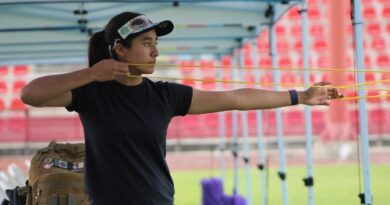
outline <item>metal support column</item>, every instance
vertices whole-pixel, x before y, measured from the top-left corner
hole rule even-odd
[[[312,128],[311,107],[306,105],[304,109],[305,113],[305,123],[306,145],[306,153],[307,173],[307,177],[303,179],[305,185],[308,189],[308,205],[314,205],[314,190],[313,161],[313,150],[312,143],[313,145]],[[304,81],[305,89],[309,89],[310,85],[309,58],[309,45],[308,26],[307,5],[306,0],[301,2],[301,11],[300,9],[302,24],[302,51],[303,59],[304,77]]]
[[[372,200],[370,172],[369,147],[368,129],[366,101],[365,97],[366,95],[365,84],[365,72],[358,72],[357,74],[359,102],[359,128],[360,133],[359,137],[361,145],[360,147],[361,151],[361,158],[363,162],[362,166],[363,170],[364,184],[364,194],[359,195],[361,199],[361,204],[372,205]],[[356,67],[358,71],[362,71],[364,68],[363,45],[363,41],[362,36],[363,30],[361,10],[361,4],[360,0],[352,0],[353,16],[354,17],[353,21],[355,44]]]
[[[262,195],[261,202],[262,205],[267,205],[267,191],[268,193],[267,186],[266,187],[267,183],[265,164],[265,148],[263,136],[263,118],[262,111],[260,110],[256,110],[257,132],[257,136],[258,140],[257,144],[258,150],[258,168],[260,172],[261,180],[261,191]],[[254,71],[256,86],[257,88],[261,88],[260,83],[260,75],[258,59],[258,52],[256,43],[253,43],[252,48],[252,56]]]
[[[278,141],[279,163],[279,171],[278,173],[282,183],[283,205],[288,205],[288,195],[286,179],[285,153],[283,138],[282,116],[282,112],[281,108],[277,108],[275,112],[276,112],[276,117],[277,137]],[[272,62],[273,74],[274,81],[275,85],[274,87],[276,91],[280,91],[280,80],[277,59],[276,38],[275,31],[275,27],[276,19],[274,9],[275,4],[270,4],[268,11],[269,16],[270,20],[269,28],[270,50],[270,54]]]

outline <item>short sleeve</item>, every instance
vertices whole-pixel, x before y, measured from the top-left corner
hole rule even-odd
[[[168,83],[168,90],[170,97],[171,104],[174,116],[179,116],[177,115],[183,116],[187,114],[189,110],[191,104],[193,92],[193,88],[189,86],[180,84],[172,83]]]
[[[89,97],[88,96],[93,94],[93,84],[87,84],[87,85],[71,90],[72,98],[71,104],[65,108],[70,112],[73,111],[79,112],[81,112],[86,109],[87,109],[89,100],[88,101]]]

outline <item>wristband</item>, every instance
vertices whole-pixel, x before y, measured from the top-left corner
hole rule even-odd
[[[296,90],[289,90],[291,101],[291,105],[297,105],[298,103],[298,94]]]

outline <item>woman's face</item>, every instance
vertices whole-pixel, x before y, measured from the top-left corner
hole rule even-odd
[[[139,35],[133,39],[132,43],[130,48],[125,48],[125,53],[124,60],[130,64],[142,64],[140,65],[130,66],[130,70],[131,74],[135,75],[144,74],[150,74],[154,72],[154,65],[159,54],[158,48],[157,47],[157,43],[158,39],[155,30],[150,31],[146,32]]]

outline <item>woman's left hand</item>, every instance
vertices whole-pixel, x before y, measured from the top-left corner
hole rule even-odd
[[[301,93],[299,97],[300,103],[308,105],[328,105],[330,104],[330,100],[335,99],[339,99],[344,97],[343,95],[339,93],[338,89],[326,86],[332,84],[329,82],[320,82],[314,84],[314,87],[311,87],[305,91]]]

